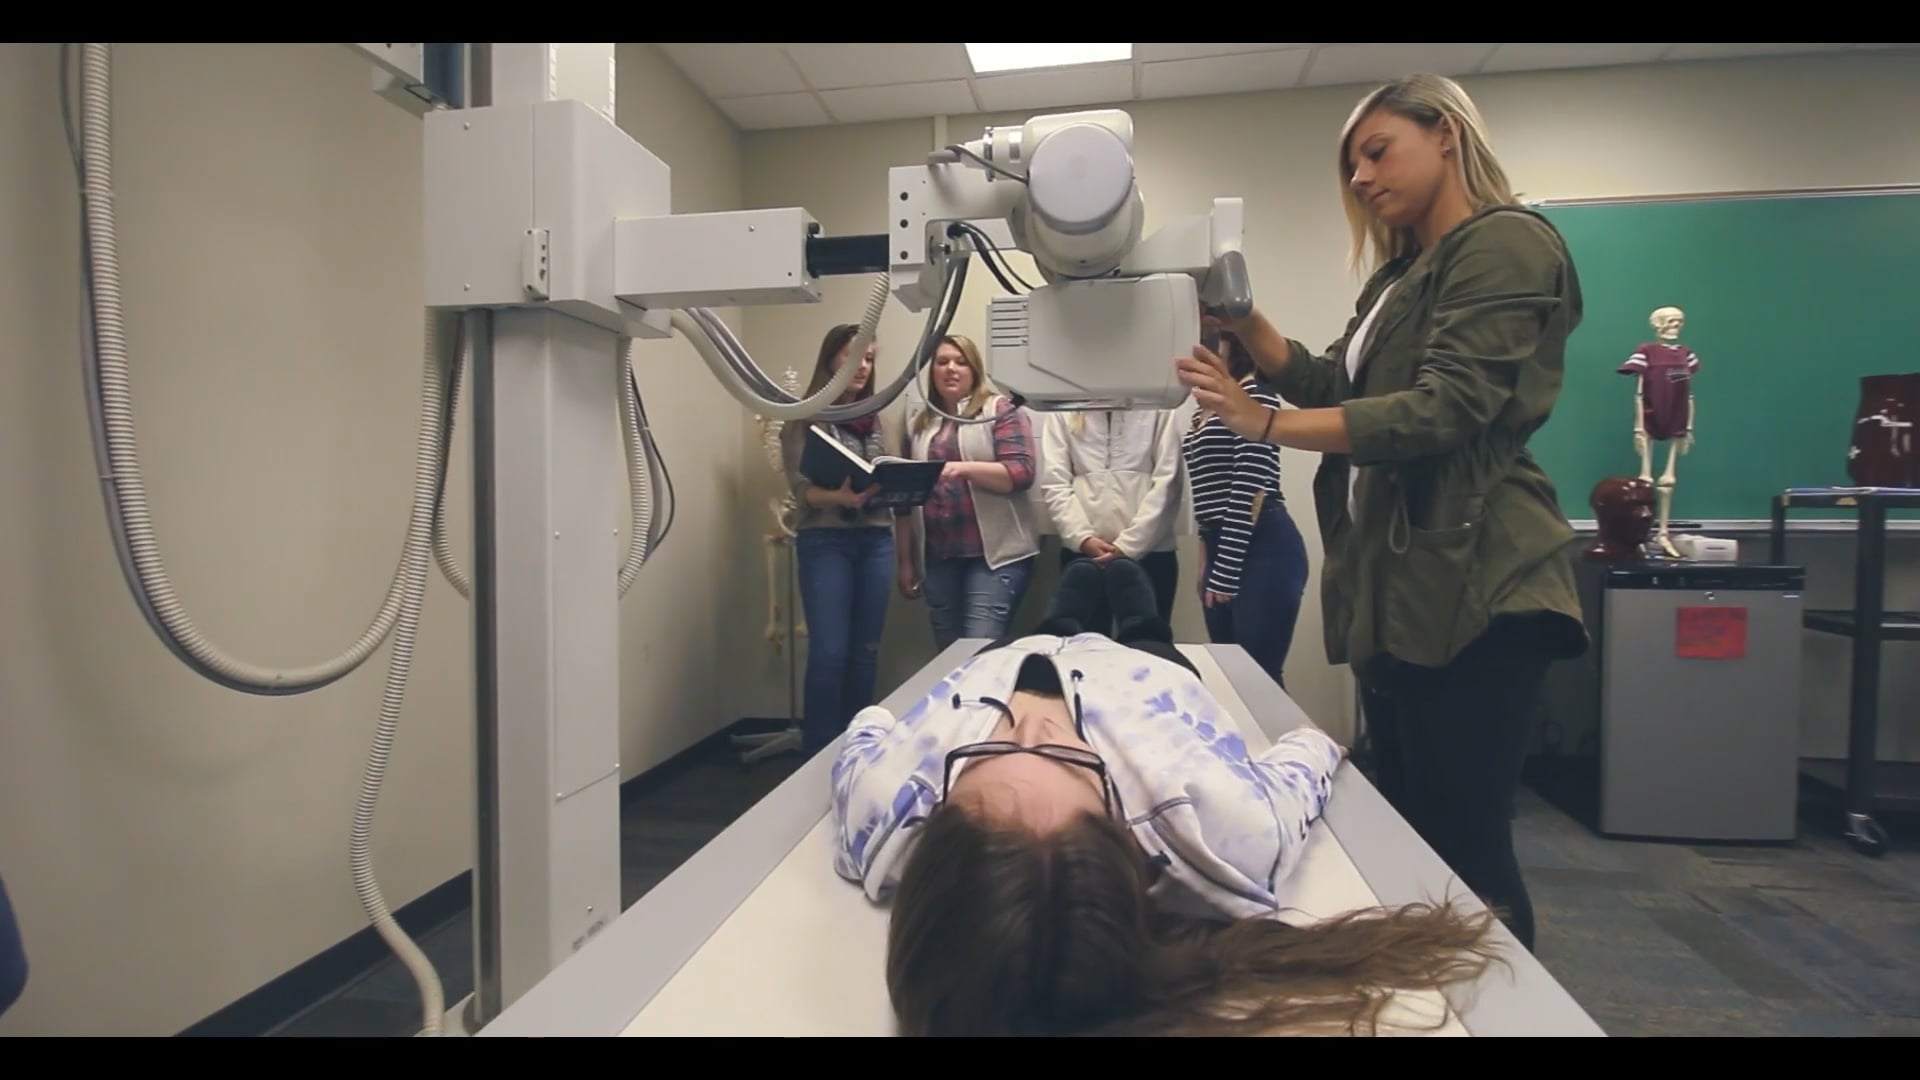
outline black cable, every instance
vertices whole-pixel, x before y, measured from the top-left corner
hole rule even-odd
[[[1028,180],[1025,176],[1012,172],[990,161],[978,153],[960,144],[949,144],[945,149],[950,152],[969,158],[990,172],[1020,184],[1027,184]]]
[[[655,479],[654,470],[658,470],[657,478],[665,490],[667,505],[664,521],[659,527],[657,536],[649,540],[648,559],[664,543],[677,515],[677,499],[669,470],[652,433],[636,374],[630,366],[629,378],[634,398],[636,415],[649,471],[649,492],[655,490],[651,481]]]
[[[1018,274],[1005,260],[1005,255],[985,232],[969,222],[960,221],[952,224],[948,232],[964,234],[973,241],[989,271],[1010,294],[1019,295],[1023,292],[1008,280],[1009,275],[1022,286],[1027,293],[1035,288]]]

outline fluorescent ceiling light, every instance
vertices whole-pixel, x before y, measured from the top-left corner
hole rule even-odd
[[[965,43],[973,70],[978,74],[1018,70],[1083,65],[1128,60],[1132,58],[1132,43]]]

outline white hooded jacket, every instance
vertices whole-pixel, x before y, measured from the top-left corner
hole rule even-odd
[[[1193,673],[1176,664],[1092,633],[1066,638],[1035,634],[977,655],[939,682],[902,717],[874,705],[857,714],[837,754],[831,781],[836,830],[835,871],[879,902],[891,897],[917,837],[916,830],[941,800],[946,758],[952,750],[990,738],[1029,654],[1051,657],[1072,707],[1078,710],[1085,741],[1102,756],[1115,789],[1118,812],[1142,849],[1163,868],[1151,894],[1165,908],[1193,915],[1238,918],[1272,915],[1278,908],[1276,894],[1302,858],[1311,824],[1323,813],[1343,753],[1337,743],[1317,729],[1302,726],[1276,739],[1270,749],[1252,757],[1234,719]]]
[[[1096,536],[1114,544],[1128,557],[1137,560],[1148,553],[1173,550],[1182,515],[1188,513],[1183,452],[1175,411],[1056,412],[1043,414],[1038,486],[1064,549],[1077,552],[1084,540]]]

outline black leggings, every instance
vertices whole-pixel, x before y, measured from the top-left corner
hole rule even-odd
[[[1514,850],[1511,824],[1535,705],[1550,661],[1540,629],[1524,619],[1498,623],[1442,669],[1396,664],[1376,680],[1362,682],[1365,718],[1381,792],[1426,842],[1501,919],[1530,952],[1534,943],[1534,918],[1530,899]]]

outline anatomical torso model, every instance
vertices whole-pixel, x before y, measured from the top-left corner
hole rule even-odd
[[[1920,374],[1864,376],[1860,381],[1860,398],[1846,467],[1853,484],[1872,487],[1920,487],[1920,455],[1914,436],[1915,423],[1920,420]]]
[[[1677,342],[1686,317],[1678,307],[1660,307],[1649,316],[1657,340],[1639,346],[1617,371],[1636,378],[1634,446],[1640,458],[1640,480],[1655,482],[1659,508],[1655,542],[1668,557],[1679,557],[1669,535],[1670,510],[1677,479],[1677,458],[1692,449],[1695,414],[1692,380],[1701,362],[1693,350]],[[1653,442],[1666,442],[1669,447],[1665,467],[1656,482],[1652,470]]]

